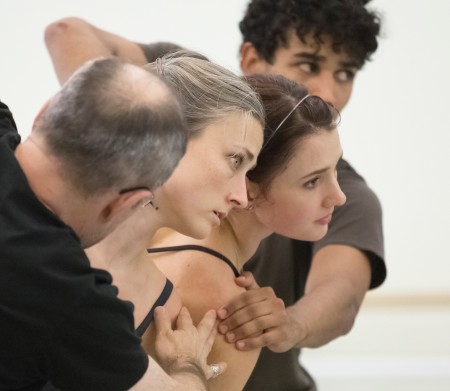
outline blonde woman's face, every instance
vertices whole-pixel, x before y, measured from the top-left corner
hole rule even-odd
[[[203,238],[207,236],[213,227],[219,225],[232,208],[243,208],[247,206],[246,172],[254,166],[263,142],[263,131],[260,123],[251,117],[245,117],[243,113],[237,112],[207,126],[199,136],[189,141],[186,153],[172,175],[164,185],[155,192],[156,200],[167,226],[189,236],[197,238]]]
[[[287,168],[272,181],[268,194],[262,199],[256,201],[254,211],[259,221],[272,231],[287,237],[300,240],[315,241],[321,239],[326,233],[335,207],[345,203],[346,198],[338,183],[336,167],[342,153],[338,132],[334,131],[322,131],[316,134],[309,136],[297,145],[294,156],[288,164]]]

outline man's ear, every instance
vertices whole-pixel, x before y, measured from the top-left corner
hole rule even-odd
[[[153,194],[151,191],[144,189],[138,189],[136,190],[128,191],[122,194],[117,194],[117,196],[108,203],[102,211],[102,218],[106,221],[110,221],[117,218],[121,219],[125,216],[129,215],[136,208],[145,206],[150,201],[153,199]]]
[[[241,43],[240,52],[240,64],[243,75],[249,75],[259,73],[266,73],[267,67],[268,65],[266,61],[261,58],[252,43],[248,42]]]

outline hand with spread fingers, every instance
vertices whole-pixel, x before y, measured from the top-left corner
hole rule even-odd
[[[219,318],[223,320],[219,323],[219,332],[225,335],[226,340],[231,343],[235,343],[237,349],[242,350],[249,350],[257,348],[266,347],[276,352],[286,351],[292,347],[295,341],[291,341],[289,336],[296,327],[295,323],[288,313],[282,300],[277,298],[272,288],[268,287],[259,288],[251,272],[245,272],[235,280],[238,285],[247,289],[247,291],[243,293],[218,310]]]
[[[158,362],[165,371],[174,378],[180,374],[189,374],[201,379],[205,385],[207,380],[218,376],[226,370],[226,364],[222,362],[209,365],[207,363],[207,358],[217,334],[216,313],[212,310],[207,312],[196,327],[193,322],[188,310],[184,306],[181,310],[178,316],[175,329],[172,328],[170,318],[164,307],[157,307],[155,311],[155,320],[156,334],[155,349]]]

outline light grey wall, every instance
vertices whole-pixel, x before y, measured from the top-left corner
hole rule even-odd
[[[450,128],[448,114],[448,93],[450,85],[450,51],[448,43],[450,36],[450,2],[446,0],[420,1],[374,0],[371,5],[384,13],[385,27],[379,50],[357,78],[353,98],[343,114],[341,135],[346,156],[367,179],[379,196],[383,205],[387,260],[389,271],[388,281],[375,294],[410,293],[433,293],[450,294],[450,259],[446,245],[450,215],[450,186],[449,182],[450,154]],[[57,90],[58,84],[43,42],[43,30],[48,23],[65,16],[80,16],[102,28],[141,42],[169,40],[203,52],[234,71],[238,71],[238,50],[240,35],[237,26],[247,2],[246,0],[167,0],[163,1],[141,0],[80,0],[76,2],[60,0],[29,1],[25,0],[0,0],[1,23],[0,96],[13,110],[22,135],[28,134],[34,116],[44,101]]]
[[[446,0],[419,1],[377,0],[372,4],[384,12],[385,20],[384,37],[374,59],[358,77],[352,101],[344,114],[342,126],[345,154],[364,175],[380,197],[384,208],[384,225],[389,276],[386,284],[381,291],[406,293],[411,292],[450,293],[450,258],[447,245],[450,215],[450,153],[450,123],[448,119],[448,93],[450,86],[450,51],[448,43],[450,36],[450,2]]]

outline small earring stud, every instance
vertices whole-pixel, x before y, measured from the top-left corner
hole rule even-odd
[[[144,204],[143,205],[142,207],[144,208],[148,206],[149,205],[151,205],[155,210],[159,210],[159,208],[154,202],[154,195],[152,195],[152,198]]]

